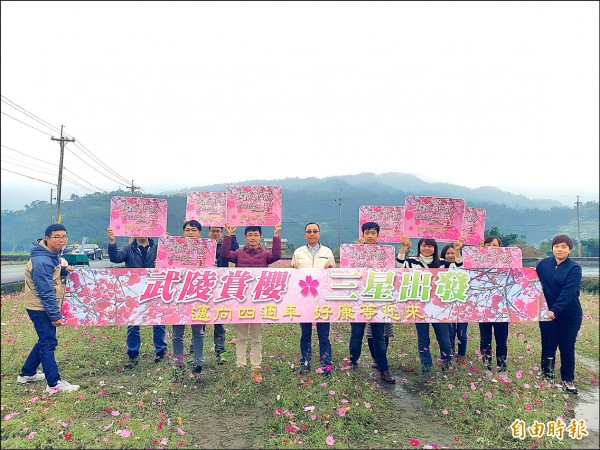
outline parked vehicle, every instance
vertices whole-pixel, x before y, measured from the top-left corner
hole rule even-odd
[[[97,259],[102,260],[103,258],[103,249],[101,248],[96,244],[85,244],[83,247],[83,253],[87,255],[90,260],[94,260]]]

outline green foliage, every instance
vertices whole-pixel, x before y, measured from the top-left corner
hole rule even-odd
[[[522,244],[526,244],[526,235],[517,235],[516,233],[502,234],[497,227],[491,227],[493,228],[484,231],[484,237],[495,236],[500,238],[504,247],[511,247],[516,246]]]
[[[581,257],[596,257],[600,256],[600,242],[598,238],[589,238],[581,241]],[[542,241],[539,246],[539,250],[543,253],[549,256],[553,255],[552,250],[552,239],[547,239],[549,240]],[[577,239],[570,236],[574,242],[574,247],[572,251],[571,256],[578,256],[578,244]]]
[[[283,191],[283,228],[281,236],[288,239],[288,244],[293,248],[297,248],[305,243],[303,236],[304,224],[313,221],[318,222],[321,228],[321,242],[335,252],[341,243],[355,242],[358,235],[358,208],[363,205],[403,205],[406,195],[427,195],[463,197],[469,206],[486,208],[486,220],[489,230],[502,230],[501,237],[505,245],[536,244],[563,232],[572,236],[576,235],[577,227],[576,213],[572,207],[553,207],[547,210],[548,202],[531,200],[507,194],[498,197],[498,190],[485,196],[477,190],[462,190],[453,185],[419,184],[412,178],[394,184],[400,177],[364,175],[355,177],[333,177],[322,180],[264,180],[265,184],[281,184]],[[82,236],[87,236],[88,242],[97,244],[106,250],[107,243],[106,228],[109,223],[110,199],[114,196],[131,196],[127,191],[116,191],[108,193],[96,193],[83,196],[72,195],[70,201],[61,202],[62,223],[66,226],[73,241],[81,241]],[[56,213],[47,201],[34,201],[20,211],[1,211],[2,224],[1,249],[28,251],[34,239],[39,238],[50,221],[51,213]],[[180,193],[167,195],[152,194],[151,197],[168,199],[168,232],[172,235],[181,235],[181,222],[185,216],[186,195]],[[580,216],[582,227],[582,239],[598,238],[599,202],[589,202],[580,206]],[[225,185],[195,187],[191,190],[225,191]],[[408,184],[419,191],[407,191]],[[267,226],[266,237],[272,232]],[[249,184],[261,184],[260,180]],[[528,205],[529,209],[523,209],[523,205]],[[118,238],[120,244],[126,241]]]
[[[169,356],[160,365],[152,362],[152,326],[141,327],[142,341],[140,364],[134,370],[123,370],[126,327],[61,327],[56,355],[63,378],[82,386],[78,393],[49,395],[44,393],[45,383],[15,384],[15,379],[26,356],[37,337],[22,307],[22,294],[2,297],[3,348],[2,357],[2,448],[327,448],[327,436],[335,438],[334,448],[420,448],[426,445],[453,448],[569,448],[577,442],[566,435],[562,440],[551,437],[517,439],[511,436],[510,425],[517,417],[530,426],[536,420],[544,424],[560,416],[569,421],[574,418],[573,403],[579,400],[544,382],[538,370],[540,350],[538,323],[512,323],[510,328],[508,372],[503,377],[485,371],[479,357],[479,327],[470,325],[466,363],[455,365],[445,379],[436,366],[433,379],[425,381],[420,372],[414,324],[397,325],[388,350],[390,369],[399,383],[389,388],[380,386],[377,371],[370,368],[370,356],[365,342],[358,370],[347,369],[349,324],[332,323],[333,373],[328,378],[316,372],[297,374],[300,332],[297,324],[268,324],[263,327],[263,383],[250,382],[250,369],[236,370],[233,343],[227,342],[229,361],[224,365],[217,365],[211,349],[212,330],[206,333],[204,372],[197,378],[173,365]],[[586,315],[577,344],[577,352],[598,361],[598,296],[583,295],[582,304]],[[582,398],[597,374],[578,358],[576,376]],[[317,364],[318,342],[313,334],[313,364]]]

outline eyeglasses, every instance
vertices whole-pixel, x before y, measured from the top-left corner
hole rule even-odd
[[[305,233],[308,234],[316,234],[320,232],[319,230],[305,230]]]
[[[68,240],[68,236],[52,236],[49,238],[56,240],[63,240],[67,241]]]

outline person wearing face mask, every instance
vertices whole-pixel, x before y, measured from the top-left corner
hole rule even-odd
[[[396,267],[409,268],[440,268],[442,265],[438,253],[438,247],[435,239],[420,239],[417,246],[418,250],[415,258],[410,258],[407,256],[409,252],[411,244],[410,239],[406,236],[402,236],[400,248],[396,260]],[[432,323],[432,324],[440,350],[440,359],[442,363],[442,372],[445,376],[452,364],[452,349],[450,345],[450,329],[448,323]],[[430,351],[430,346],[429,323],[415,323],[417,333],[419,357],[420,357],[423,375],[427,377],[430,375],[433,364]]]
[[[554,237],[552,244],[553,255],[542,260],[538,263],[536,269],[541,283],[548,308],[548,321],[539,321],[542,344],[541,364],[544,377],[549,380],[554,379],[554,370],[557,347],[560,351],[561,365],[560,369],[561,377],[565,389],[568,393],[576,395],[578,391],[574,385],[575,365],[575,347],[577,336],[581,326],[583,313],[579,297],[582,277],[582,267],[569,258],[574,242],[565,234]]]

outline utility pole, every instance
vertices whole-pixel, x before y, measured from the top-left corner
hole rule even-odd
[[[341,232],[342,212],[342,189],[340,189],[340,196],[338,200],[338,255],[340,254],[341,250]]]
[[[579,196],[577,196],[576,209],[577,207],[577,219],[578,239],[578,257],[581,257],[581,240],[580,225],[579,206],[581,204],[582,204],[579,200]]]
[[[57,198],[53,197],[53,189],[51,189],[50,200],[50,218],[51,216],[50,222],[52,225],[53,221],[53,200]]]
[[[51,140],[59,141],[60,147],[61,147],[59,167],[59,173],[57,191],[57,223],[61,223],[61,217],[60,212],[61,200],[62,178],[65,142],[75,142],[75,138],[69,139],[63,137],[63,131],[64,125],[61,125],[61,137],[58,139],[51,136]]]
[[[139,186],[135,186],[134,184],[134,180],[132,178],[132,181],[131,186],[126,186],[126,188],[131,190],[131,191],[132,196],[135,192],[135,190],[140,188]]]

